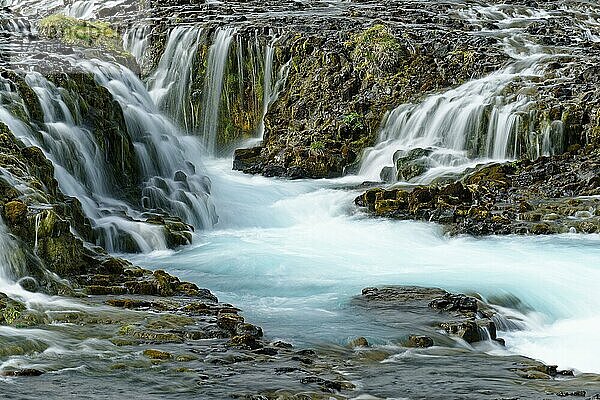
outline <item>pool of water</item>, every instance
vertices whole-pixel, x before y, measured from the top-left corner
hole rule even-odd
[[[135,262],[153,268],[163,268],[214,291],[220,299],[242,308],[247,319],[263,327],[269,337],[288,340],[296,344],[346,343],[350,337],[365,336],[373,343],[387,344],[399,336],[397,329],[380,324],[371,316],[358,314],[350,302],[364,287],[383,285],[418,285],[479,294],[488,299],[515,297],[521,301],[518,312],[527,324],[527,330],[501,333],[507,340],[507,350],[583,372],[600,372],[600,347],[593,345],[600,337],[600,298],[596,292],[600,276],[600,235],[571,235],[530,237],[518,236],[480,238],[444,236],[440,227],[430,224],[368,218],[352,204],[360,190],[344,189],[360,182],[360,178],[314,181],[287,181],[248,176],[230,171],[230,160],[214,160],[207,164],[213,180],[213,195],[221,220],[214,230],[197,234],[194,245],[175,252],[160,252],[135,258]]]

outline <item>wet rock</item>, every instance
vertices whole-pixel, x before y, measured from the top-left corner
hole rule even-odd
[[[27,215],[28,209],[27,205],[20,201],[10,201],[4,205],[4,216],[7,223],[14,225],[22,224],[26,223],[27,219]]]
[[[394,154],[394,160],[396,167],[397,174],[396,179],[399,181],[408,181],[425,173],[429,169],[430,164],[427,158],[433,151],[432,149],[415,148],[406,152],[402,151]]]
[[[341,391],[343,387],[342,383],[329,380],[314,376],[309,376],[301,379],[301,383],[306,384],[315,384],[327,391]]]
[[[423,336],[411,335],[408,339],[407,343],[405,344],[407,347],[426,348],[430,347],[434,345],[434,342],[432,338],[427,336]]]
[[[354,349],[355,348],[364,348],[369,347],[369,344],[366,338],[362,337],[358,337],[349,341],[348,346],[349,347]]]
[[[254,170],[258,170],[258,166],[261,162],[260,156],[261,154],[262,148],[258,147],[247,149],[237,149],[234,154],[233,169],[246,172],[251,172]]]
[[[460,294],[454,294],[447,293],[443,297],[434,299],[433,301],[429,303],[429,307],[439,310],[448,312],[455,311],[465,314],[476,313],[478,309],[478,303],[477,299],[467,296]]]
[[[9,370],[5,370],[0,373],[2,376],[13,377],[34,377],[39,376],[44,374],[44,372],[40,370],[27,368],[25,369]]]
[[[0,293],[0,325],[10,325],[15,323],[21,316],[26,309],[26,306],[22,303],[12,299],[3,293]]]
[[[366,288],[362,290],[362,295],[357,299],[361,305],[378,310],[386,310],[391,313],[398,312],[404,312],[435,315],[437,313],[437,320],[432,319],[432,323],[448,334],[457,336],[469,343],[490,339],[497,340],[495,323],[492,321],[493,311],[475,298],[461,294],[451,294],[441,289],[409,286],[389,286],[378,288]],[[433,346],[433,339],[425,335],[414,335],[409,337],[407,344],[410,347],[421,347],[421,345]]]
[[[20,279],[19,278],[18,284],[25,290],[30,292],[34,292],[38,291],[39,287],[39,285],[37,281],[32,277],[25,277]]]
[[[405,189],[371,189],[356,199],[355,204],[376,215],[399,219],[411,219],[442,223],[450,234],[488,235],[493,234],[530,234],[543,235],[572,232],[592,233],[600,231],[600,214],[594,210],[600,210],[600,200],[596,196],[600,191],[588,187],[589,174],[580,174],[578,170],[590,168],[595,171],[600,171],[600,149],[588,147],[571,154],[551,157],[543,157],[534,161],[524,160],[518,162],[480,166],[457,182],[440,185],[434,184]]]
[[[223,313],[218,315],[217,322],[217,326],[222,329],[232,334],[236,332],[238,327],[239,326],[244,323],[244,318],[239,315],[231,313]]]
[[[526,379],[539,380],[551,380],[552,378],[551,376],[540,371],[534,370],[529,370],[527,371],[518,371],[517,374],[522,377]]]
[[[167,360],[173,358],[173,355],[170,353],[154,349],[147,349],[143,351],[143,355],[146,357],[150,359],[157,360]]]
[[[290,344],[282,341],[277,341],[272,343],[273,346],[278,348],[287,349],[292,349],[293,347],[294,346]]]
[[[434,299],[447,294],[447,292],[441,289],[410,286],[396,286],[392,287],[384,287],[380,288],[372,287],[366,288],[362,290],[362,297],[368,301],[387,302],[394,302],[401,303],[417,301],[430,301]]]
[[[478,324],[474,321],[462,321],[460,322],[451,322],[441,323],[440,327],[448,333],[459,337],[464,340],[468,343],[472,343],[477,342],[482,340],[483,338],[480,332]]]
[[[152,306],[152,303],[148,301],[139,299],[133,299],[129,298],[127,299],[110,299],[106,301],[106,304],[115,307],[131,309],[135,309],[148,308]]]
[[[262,345],[257,339],[254,335],[248,334],[242,334],[231,337],[228,343],[230,346],[243,348],[253,350],[262,347]]]

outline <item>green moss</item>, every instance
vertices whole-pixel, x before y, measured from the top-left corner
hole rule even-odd
[[[325,146],[323,142],[321,141],[314,141],[316,142],[312,142],[310,146],[311,150],[317,151],[321,151],[324,150]]]
[[[174,356],[170,353],[166,352],[155,349],[147,349],[143,351],[144,356],[151,359],[158,360],[165,360],[170,359]]]
[[[55,14],[42,19],[39,23],[39,31],[42,36],[52,39],[57,39],[68,45],[72,45],[88,47],[97,47],[119,52],[124,53],[121,43],[121,39],[117,32],[107,23],[103,22],[78,20],[78,19],[60,14]]]
[[[0,324],[9,325],[13,324],[21,315],[26,309],[25,305],[17,301],[13,300],[9,298],[4,294],[0,293]]]
[[[353,129],[355,130],[364,129],[365,127],[364,121],[364,117],[356,112],[353,112],[348,114],[343,117],[343,122],[348,125]]]
[[[384,72],[388,73],[397,70],[403,59],[407,55],[407,51],[393,35],[388,30],[384,25],[378,24],[352,37],[347,46],[353,48],[351,56],[355,63],[358,70],[369,73]]]
[[[136,328],[132,325],[125,325],[121,327],[120,326],[119,332],[118,330],[119,335],[127,336],[131,336],[136,332]]]

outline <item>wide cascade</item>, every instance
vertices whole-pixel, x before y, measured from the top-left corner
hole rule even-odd
[[[485,77],[469,81],[456,88],[426,97],[420,102],[401,105],[387,114],[383,122],[375,146],[364,152],[359,173],[371,180],[429,182],[437,177],[462,171],[479,163],[554,155],[564,150],[563,121],[541,116],[535,107],[535,100],[531,95],[537,82],[546,73],[549,64],[561,59],[561,54],[551,47],[545,48],[534,44],[521,27],[522,21],[535,20],[541,16],[536,14],[513,14],[510,10],[483,7],[468,11],[462,11],[465,17],[503,27],[499,33],[493,33],[502,37],[505,51],[513,60],[510,65]]]
[[[212,28],[208,26],[175,26],[170,30],[165,48],[156,68],[146,82],[151,96],[160,109],[180,125],[186,132],[200,137],[206,152],[210,155],[223,155],[231,151],[235,145],[244,140],[262,138],[264,131],[264,119],[269,107],[277,98],[285,82],[289,65],[286,60],[277,60],[274,54],[275,45],[280,38],[277,32],[239,31],[235,28]],[[143,46],[143,39],[134,39],[141,28],[137,27],[125,35],[127,47],[136,55]],[[144,59],[143,55],[135,56],[139,59]]]

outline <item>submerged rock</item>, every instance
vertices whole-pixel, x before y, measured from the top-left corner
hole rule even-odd
[[[173,358],[173,354],[164,351],[153,349],[147,349],[143,351],[144,356],[151,359],[156,360],[167,360]]]
[[[34,377],[39,376],[44,374],[44,372],[40,370],[28,368],[24,369],[10,370],[4,370],[0,372],[0,375],[8,377]]]
[[[368,308],[391,310],[396,309],[403,312],[413,312],[431,316],[431,324],[451,335],[456,336],[470,343],[486,340],[501,340],[496,337],[496,326],[492,319],[493,311],[478,299],[461,294],[451,294],[441,289],[410,286],[390,286],[392,287],[368,288],[363,289],[360,299]],[[431,337],[424,335],[410,335],[405,344],[409,347],[431,347],[435,343]],[[437,311],[438,315],[434,315],[431,311]]]
[[[411,335],[408,339],[406,346],[409,347],[426,348],[430,347],[434,345],[434,342],[432,338],[428,336],[423,336]]]
[[[369,343],[366,338],[362,337],[358,337],[349,341],[348,346],[351,348],[364,348],[369,347]]]

